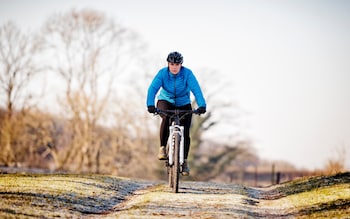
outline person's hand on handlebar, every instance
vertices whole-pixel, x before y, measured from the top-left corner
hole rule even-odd
[[[194,111],[196,112],[196,113],[200,115],[201,114],[207,113],[206,112],[206,107],[200,107]]]
[[[148,111],[149,113],[153,113],[153,115],[156,111],[156,110],[155,106],[148,106]]]

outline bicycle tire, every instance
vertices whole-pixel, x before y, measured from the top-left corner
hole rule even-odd
[[[174,145],[174,140],[173,136],[170,136],[168,137],[172,139],[171,141],[173,142],[168,142],[166,149],[167,158],[166,163],[166,167],[168,178],[168,185],[171,189],[173,186],[173,167],[172,169],[173,164],[170,164],[169,161],[170,157],[173,157],[174,155],[170,153],[175,150],[171,149],[172,145]]]
[[[173,188],[173,165],[171,166],[166,167],[169,169],[167,169],[168,173],[168,177],[169,187],[172,188]]]
[[[174,141],[175,139],[174,158],[174,164],[172,167],[172,176],[173,186],[172,188],[174,193],[178,193],[179,183],[180,165],[179,154],[181,137],[180,134],[176,133],[175,136]]]

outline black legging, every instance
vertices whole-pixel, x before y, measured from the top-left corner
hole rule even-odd
[[[180,121],[180,125],[184,126],[184,158],[187,159],[190,147],[190,129],[192,117],[192,114],[188,114]],[[166,146],[169,135],[169,126],[170,124],[169,117],[162,115],[162,120],[160,128],[160,140],[161,146]],[[190,110],[192,109],[191,104],[183,105],[185,106],[176,107],[172,104],[167,101],[163,100],[158,100],[157,104],[157,108],[163,110],[172,110],[176,109],[183,110]]]

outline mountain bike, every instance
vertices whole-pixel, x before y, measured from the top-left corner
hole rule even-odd
[[[156,109],[156,114],[161,114],[166,116],[170,121],[169,132],[169,136],[166,148],[167,158],[165,165],[167,170],[169,185],[174,193],[178,193],[179,183],[179,177],[182,172],[182,168],[184,163],[184,127],[180,125],[180,121],[188,114],[198,114],[196,110],[164,110]]]

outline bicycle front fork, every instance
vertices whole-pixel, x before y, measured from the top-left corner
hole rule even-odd
[[[173,165],[174,161],[175,142],[175,138],[174,140],[176,134],[179,134],[180,138],[179,159],[180,165],[183,165],[184,161],[184,135],[183,137],[184,131],[184,127],[179,125],[173,125],[169,127],[169,136],[168,143],[169,147],[168,160],[169,165]]]

